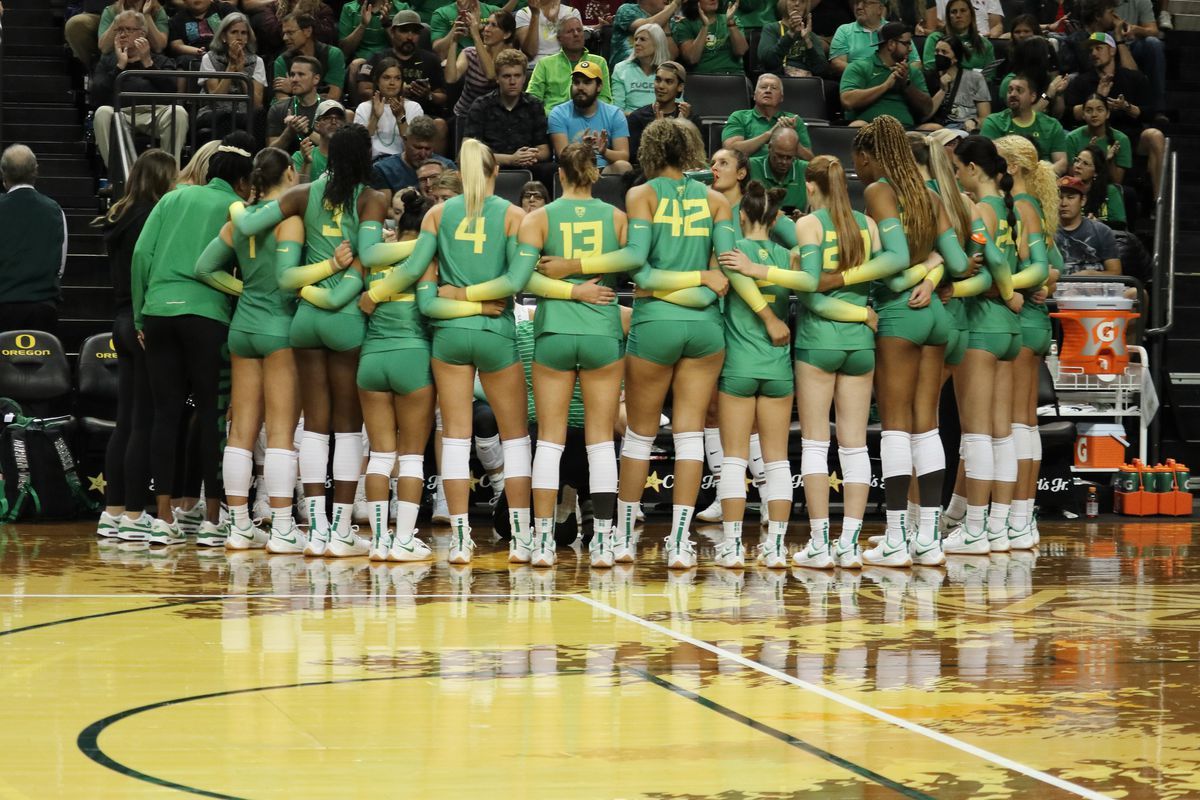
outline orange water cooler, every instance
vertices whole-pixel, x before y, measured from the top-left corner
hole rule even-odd
[[[1130,359],[1126,343],[1126,333],[1129,321],[1138,317],[1138,313],[1131,311],[1133,301],[1123,297],[1111,296],[1079,296],[1063,297],[1058,304],[1059,310],[1049,315],[1062,321],[1063,341],[1059,357],[1059,366],[1081,369],[1084,374],[1122,374]]]

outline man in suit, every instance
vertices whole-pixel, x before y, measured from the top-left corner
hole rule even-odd
[[[37,162],[33,152],[22,143],[8,146],[0,157],[0,172],[6,192],[0,199],[0,240],[6,244],[0,250],[0,322],[6,330],[31,329],[57,334],[59,282],[65,266],[67,237],[65,215],[57,203],[36,190]]]

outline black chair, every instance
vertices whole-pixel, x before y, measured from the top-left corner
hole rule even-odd
[[[828,124],[828,114],[823,80],[818,77],[782,77],[781,80],[783,88],[783,100],[781,110],[797,114],[810,125]]]
[[[723,143],[722,133],[723,135],[724,122],[715,121],[704,124],[703,129],[708,150],[708,156],[713,156],[718,150],[722,149]]]
[[[691,105],[691,119],[698,123],[703,120],[726,120],[732,111],[750,108],[750,87],[745,77],[740,75],[688,75],[685,98]]]
[[[497,176],[495,186],[495,194],[516,205],[520,205],[522,187],[534,178],[529,170],[501,170]]]
[[[814,126],[810,130],[813,151],[815,155],[828,155],[838,158],[842,165],[845,172],[849,175],[856,174],[852,155],[854,139],[858,133],[858,129],[838,126]]]
[[[20,404],[26,413],[32,416],[49,416],[68,413],[67,401],[72,389],[71,370],[64,348],[57,337],[46,332],[30,330],[15,330],[0,333],[0,397],[8,397]]]
[[[1054,416],[1038,422],[1038,426],[1042,441],[1043,454],[1065,448],[1070,455],[1076,438],[1076,424],[1070,419]],[[1058,401],[1051,374],[1044,361],[1039,368],[1038,396],[1037,400],[1039,407],[1050,405],[1054,407],[1056,416],[1059,412]],[[1048,456],[1043,455],[1043,460],[1049,460]]]
[[[610,204],[623,211],[625,210],[625,203],[626,187],[624,177],[617,175],[603,175],[593,187],[593,196]]]
[[[84,432],[90,434],[108,434],[115,430],[119,380],[118,375],[118,357],[110,333],[92,335],[81,344],[77,375],[77,405],[76,412]]]
[[[847,176],[846,183],[852,209],[865,213],[865,196],[864,198],[865,186],[859,178]]]

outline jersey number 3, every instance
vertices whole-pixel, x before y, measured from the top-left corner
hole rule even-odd
[[[483,254],[486,240],[485,222],[482,216],[471,218],[464,217],[457,226],[454,236],[457,241],[472,242],[474,254]]]
[[[709,211],[707,199],[685,199],[681,201],[673,198],[661,198],[652,222],[670,225],[672,236],[697,237],[710,237],[710,231],[702,223],[708,216]]]

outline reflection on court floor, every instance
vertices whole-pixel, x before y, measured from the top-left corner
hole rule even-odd
[[[1040,552],[951,557],[945,568],[832,571],[709,568],[666,574],[654,525],[644,535],[638,564],[591,571],[585,551],[565,549],[553,570],[508,565],[500,545],[483,546],[469,568],[436,563],[403,565],[96,542],[84,525],[0,527],[0,673],[6,678],[0,741],[8,757],[0,778],[0,797],[159,797],[181,793],[238,798],[364,796],[537,798],[1188,797],[1200,794],[1196,656],[1200,630],[1200,596],[1190,524],[1046,525]]]

